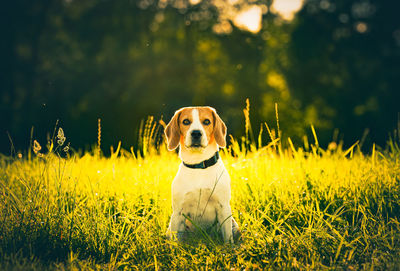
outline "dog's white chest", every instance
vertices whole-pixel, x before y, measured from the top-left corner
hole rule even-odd
[[[194,190],[185,194],[183,197],[183,202],[181,207],[181,211],[183,215],[187,216],[188,220],[195,223],[199,226],[204,226],[213,225],[216,220],[219,207],[221,205],[217,196],[213,194],[213,189],[202,189]]]
[[[190,218],[191,220],[200,225],[213,224],[215,221],[218,213],[222,206],[229,204],[230,196],[230,182],[229,177],[222,162],[220,160],[216,165],[206,169],[189,169],[182,165],[181,166],[175,179],[172,186],[173,200],[173,209],[178,212]]]

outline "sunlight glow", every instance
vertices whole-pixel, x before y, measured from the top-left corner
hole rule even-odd
[[[293,19],[296,12],[300,10],[303,5],[304,0],[274,0],[271,9],[272,12],[279,13],[283,19],[287,20],[291,20]]]
[[[224,34],[231,33],[232,31],[232,27],[230,23],[226,20],[223,21],[214,25],[213,27],[213,31],[218,34]]]
[[[262,15],[262,11],[261,7],[254,5],[252,6],[251,6],[247,9],[238,13],[235,17],[233,21],[233,22],[238,28],[249,31],[253,33],[256,33],[260,31],[261,27]]]
[[[359,22],[355,24],[355,26],[356,30],[360,33],[365,33],[368,29],[368,27],[366,23],[362,22]]]
[[[233,29],[232,26],[233,25],[242,30],[257,33],[262,29],[262,16],[268,12],[278,14],[285,20],[293,20],[295,13],[299,11],[303,5],[304,0],[273,0],[272,4],[269,8],[266,4],[250,4],[256,1],[234,0],[210,0],[211,5],[217,9],[218,13],[218,19],[216,23],[213,27],[213,31],[218,34],[227,34],[231,33]],[[190,4],[194,5],[199,4],[203,0],[189,0]]]
[[[195,5],[199,4],[201,1],[202,0],[189,0],[190,4]]]

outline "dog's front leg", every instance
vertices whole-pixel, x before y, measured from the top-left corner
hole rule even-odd
[[[172,215],[171,214],[171,218],[167,234],[170,240],[171,239],[175,238],[172,236],[176,235],[178,239],[178,240],[182,240],[183,235],[185,228],[185,223],[184,225],[185,220],[181,213],[174,211]]]
[[[221,228],[222,236],[225,243],[229,243],[227,242],[233,243],[232,228],[232,215],[230,207],[228,203],[226,206],[222,206],[220,210],[217,212],[217,216],[218,222]]]

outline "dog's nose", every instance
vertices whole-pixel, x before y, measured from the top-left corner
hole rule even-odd
[[[202,135],[201,131],[199,130],[193,130],[191,133],[192,138],[195,139],[200,139],[200,138]]]

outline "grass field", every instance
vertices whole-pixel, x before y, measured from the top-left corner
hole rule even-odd
[[[64,159],[62,147],[49,146],[50,153],[44,155],[35,141],[35,154],[30,157],[1,157],[0,165],[0,268],[4,270],[124,270],[230,270],[293,269],[392,270],[400,269],[400,153],[398,145],[392,142],[385,150],[372,148],[369,155],[362,154],[356,145],[346,151],[332,142],[328,150],[318,149],[318,143],[298,149],[289,143],[286,149],[275,143],[259,149],[252,145],[246,153],[236,140],[230,148],[236,156],[223,151],[222,158],[232,178],[232,209],[242,231],[242,241],[232,246],[223,244],[218,240],[201,239],[194,243],[179,243],[167,240],[164,235],[171,213],[170,185],[180,162],[175,152],[167,152],[163,146],[158,152],[146,149],[144,158],[124,150],[115,150],[110,158],[104,158],[94,151],[82,154],[72,153]]]

